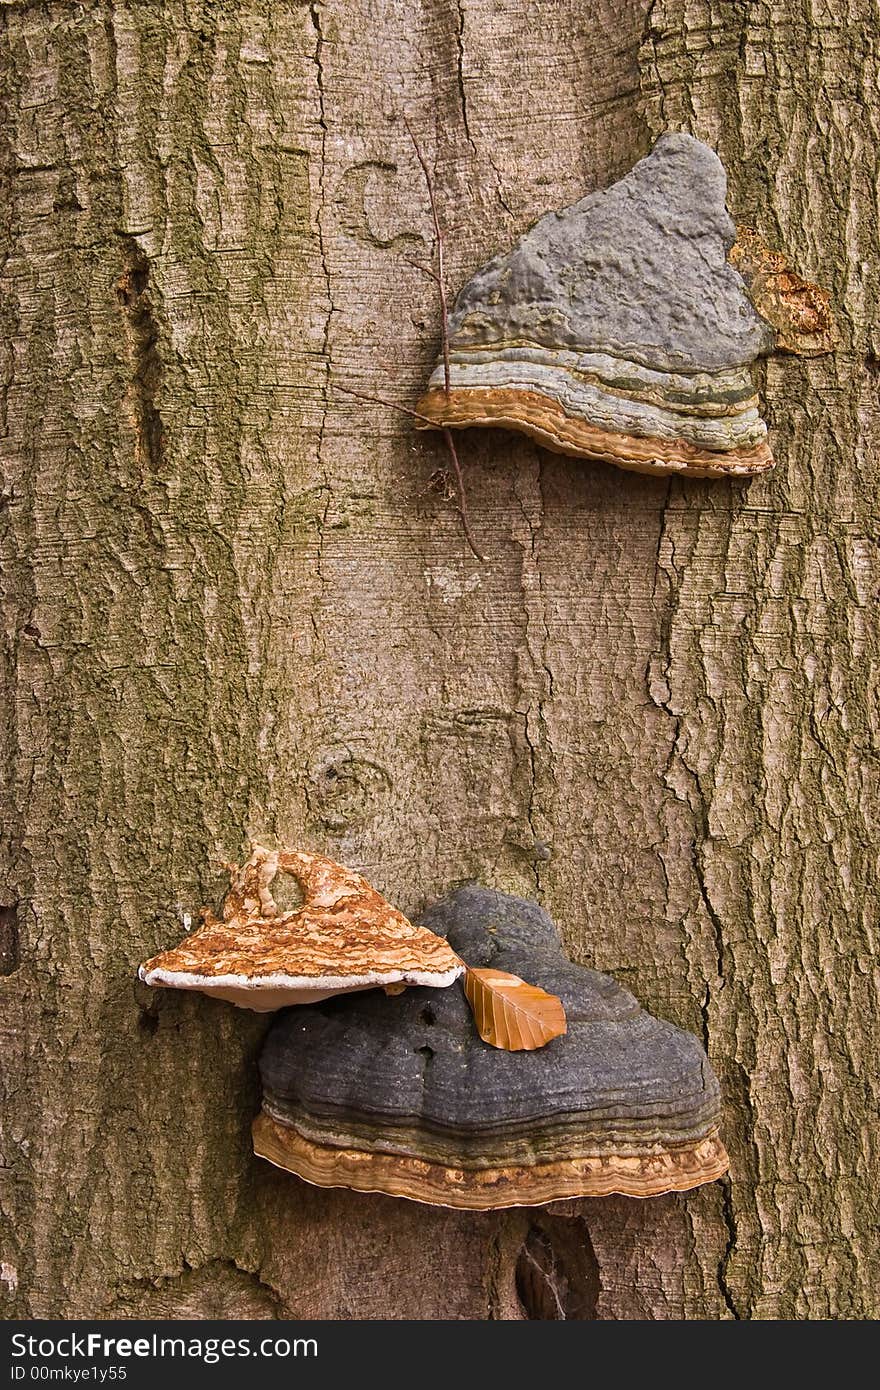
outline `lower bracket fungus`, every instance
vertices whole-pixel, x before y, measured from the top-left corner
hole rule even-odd
[[[632,996],[610,978],[573,964],[564,953],[552,921],[537,905],[471,885],[435,904],[422,919],[474,968],[522,974],[563,999],[568,1031],[535,1052],[498,1052],[477,1038],[463,991],[408,990],[400,1000],[365,994],[281,1014],[270,1029],[260,1061],[264,1104],[252,1130],[256,1154],[314,1184],[388,1194],[452,1208],[484,1210],[613,1193],[644,1197],[691,1188],[724,1175],[728,1161],[719,1133],[719,1086],[698,1039],[644,1012]]]
[[[781,346],[790,351],[826,351],[833,344],[827,294],[801,280],[760,277],[752,298],[752,250],[732,255],[736,231],[726,209],[726,174],[715,152],[686,133],[667,133],[658,139],[651,153],[611,188],[591,193],[566,210],[547,214],[506,254],[498,255],[475,274],[460,293],[444,327],[443,354],[417,407],[420,428],[497,426],[525,432],[547,448],[571,455],[606,460],[628,469],[650,473],[746,477],[766,471],[774,464],[751,373],[753,361]],[[787,331],[796,317],[801,332]]]
[[[175,947],[141,964],[138,975],[147,985],[201,991],[250,1010],[263,1011],[324,999],[331,995],[384,987],[390,991],[409,985],[447,987],[463,973],[464,966],[443,938],[407,920],[361,876],[327,858],[306,852],[270,850],[257,846],[243,869],[234,869],[220,919],[208,910],[203,911],[204,925]],[[294,911],[280,912],[270,890],[278,872],[292,875],[301,886],[305,902]]]

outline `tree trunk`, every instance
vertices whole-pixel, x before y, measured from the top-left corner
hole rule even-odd
[[[877,790],[878,388],[876,205],[880,20],[870,0],[849,0],[844,29],[819,0],[515,0],[185,0],[31,4],[4,4],[3,372],[4,764],[9,798],[0,920],[4,1111],[0,1307],[8,1316],[543,1317],[558,1298],[576,1318],[861,1318],[878,1315],[876,1140],[870,1071],[879,1044],[871,1007]],[[482,1216],[309,1187],[251,1157],[248,1128],[259,1096],[254,1062],[267,1021],[206,999],[134,985],[136,963],[180,938],[183,916],[214,900],[250,836],[320,849],[359,869],[406,912],[470,877],[544,903],[578,961],[615,974],[651,1011],[703,1036],[724,1088],[731,1180],[684,1196]],[[468,552],[454,504],[431,486],[443,449],[399,414],[332,392],[332,381],[411,406],[438,348],[436,290],[409,262],[431,259],[431,217],[402,110],[426,147],[445,226],[450,289],[541,215],[619,177],[665,128],[687,129],[716,148],[729,170],[731,211],[833,292],[843,339],[833,357],[770,359],[763,384],[777,470],[751,484],[656,480],[550,454],[512,434],[474,431],[460,441],[473,526],[488,563]]]

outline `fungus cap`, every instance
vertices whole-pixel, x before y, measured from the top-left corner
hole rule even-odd
[[[719,1087],[698,1039],[647,1014],[614,980],[574,964],[565,956],[550,918],[536,905],[471,885],[432,906],[423,919],[434,932],[445,935],[470,965],[510,971],[563,998],[569,1031],[537,1052],[498,1052],[478,1038],[463,991],[411,990],[399,1001],[365,995],[280,1014],[267,1036],[260,1061],[264,1104],[253,1128],[256,1153],[314,1184],[382,1192],[438,1205],[476,1209],[539,1204],[565,1198],[621,1193],[641,1197],[694,1187],[723,1175],[728,1163],[719,1134]]]
[[[138,975],[147,985],[200,991],[252,1010],[264,1011],[366,989],[409,985],[446,987],[459,977],[464,967],[444,940],[407,920],[360,875],[327,858],[301,851],[274,851],[257,846],[241,870],[234,870],[220,920],[206,910],[203,925],[173,948],[140,965]],[[302,906],[290,912],[280,912],[270,888],[279,872],[291,875],[300,883],[304,898]]]

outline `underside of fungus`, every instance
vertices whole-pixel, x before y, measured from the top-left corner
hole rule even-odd
[[[756,359],[779,346],[802,352],[827,351],[831,336],[816,325],[830,314],[825,293],[790,274],[770,276],[766,255],[755,275],[755,247],[731,256],[736,231],[726,209],[726,176],[720,160],[707,146],[683,133],[661,135],[652,152],[611,188],[590,194],[566,211],[546,214],[515,246],[480,269],[460,293],[449,319],[443,354],[417,407],[421,427],[498,426],[523,432],[549,449],[649,473],[747,477],[771,468],[773,461],[750,370]]]
[[[257,846],[245,866],[231,871],[231,885],[224,902],[221,919],[205,909],[203,926],[175,947],[143,963],[137,974],[147,985],[200,991],[255,1011],[267,1011],[360,990],[409,985],[445,987],[457,979],[465,968],[445,941],[428,930],[411,923],[358,874],[329,859],[306,852],[270,850]],[[299,881],[304,903],[294,911],[280,912],[270,890],[279,871]]]
[[[423,921],[475,968],[525,976],[564,1002],[568,1031],[534,1052],[494,1051],[476,1036],[463,991],[410,990],[398,1000],[367,994],[280,1015],[269,1032],[260,1062],[264,1104],[252,1130],[256,1154],[316,1185],[351,1187],[449,1207],[476,1209],[528,1205],[615,1192],[642,1197],[691,1188],[723,1175],[728,1161],[719,1133],[720,1097],[718,1085],[698,1039],[647,1014],[614,980],[570,963],[548,916],[536,905],[474,886],[459,890],[429,910]]]

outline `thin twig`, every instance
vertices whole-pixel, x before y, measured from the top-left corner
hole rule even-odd
[[[450,371],[449,322],[445,277],[444,240],[438,214],[432,177],[426,160],[405,112],[402,112],[402,118],[425,178],[434,227],[437,262],[437,274],[430,272],[438,285],[441,311],[441,335],[444,376],[444,389],[447,402],[451,394]],[[470,527],[463,474],[451,432],[448,427],[443,427],[443,434],[453,466],[459,491],[459,506],[463,526],[468,543],[475,556],[483,563],[484,558],[476,546]]]
[[[404,111],[402,118],[413,145],[418,160],[424,173],[434,226],[437,256],[437,277],[441,306],[441,323],[445,392],[447,399],[450,395],[450,364],[448,318],[448,309],[445,285],[444,254],[443,236],[439,221],[432,179],[427,163],[410,124]]]
[[[331,386],[337,390],[358,399],[366,402],[380,405],[407,415],[412,418],[419,420],[435,429],[438,427],[437,422],[430,417],[407,407],[374,395],[353,390],[334,381]]]
[[[440,284],[439,277],[435,271],[429,267],[423,265],[406,257],[403,257],[404,263],[426,275],[433,279],[436,283]]]
[[[442,432],[452,463],[458,485],[459,507],[463,528],[468,544],[474,555],[481,563],[485,563],[485,558],[477,547],[471,530],[462,471],[451,432],[448,427],[442,427]],[[437,422],[425,414],[374,395],[357,391],[332,381],[333,388],[356,399],[375,404],[394,410],[420,421],[436,429]]]
[[[453,465],[456,476],[459,492],[459,506],[464,532],[469,545],[473,553],[481,563],[485,563],[485,558],[479,550],[476,545],[470,528],[463,475],[451,431],[448,427],[443,427],[443,434]]]

